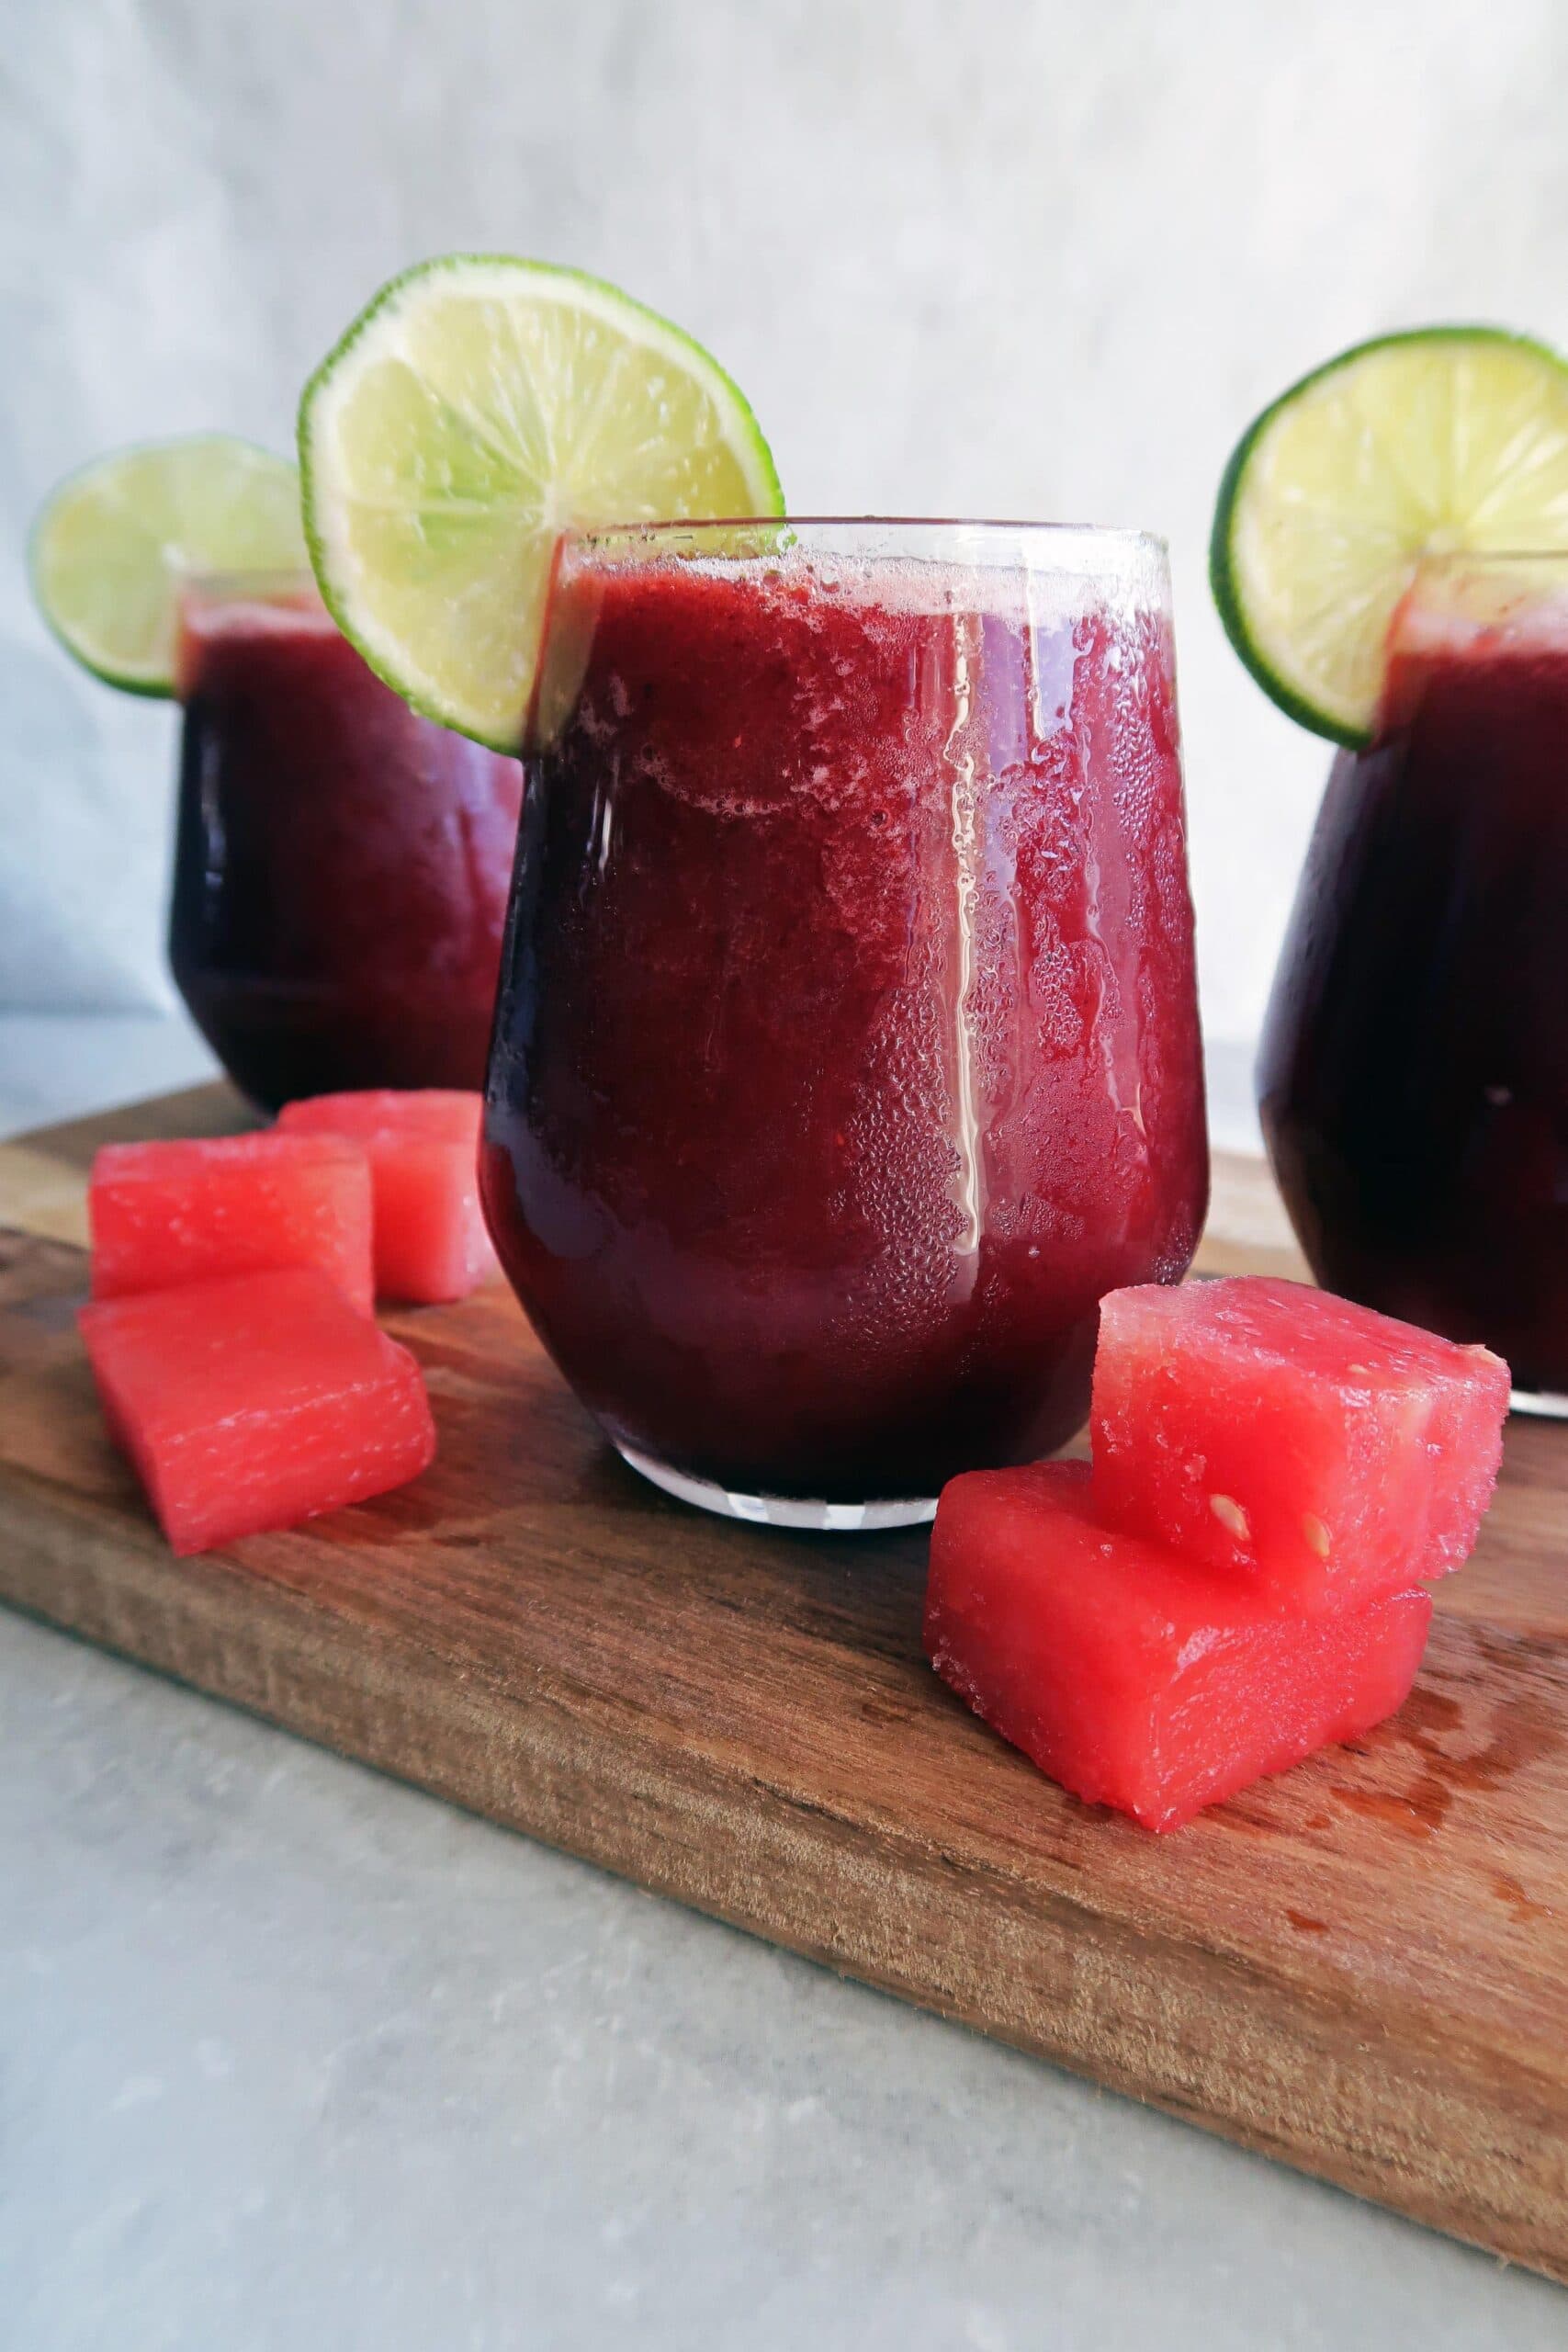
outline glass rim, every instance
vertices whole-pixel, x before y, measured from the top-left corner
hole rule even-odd
[[[944,533],[981,540],[1026,538],[1058,543],[1076,541],[1107,550],[1145,550],[1168,559],[1168,544],[1163,535],[1131,526],[1035,519],[813,513],[799,514],[656,519],[565,526],[558,536],[561,543],[590,547],[758,529],[889,533]]]
[[[1557,546],[1527,548],[1451,548],[1426,550],[1413,559],[1416,570],[1439,569],[1446,570],[1505,566],[1516,568],[1531,563],[1550,564],[1568,561],[1568,541]]]
[[[254,595],[268,590],[282,592],[306,589],[320,598],[321,591],[314,572],[308,561],[297,567],[264,566],[205,570],[198,568],[182,569],[175,582],[175,594],[181,598],[191,594],[238,598],[247,594]]]

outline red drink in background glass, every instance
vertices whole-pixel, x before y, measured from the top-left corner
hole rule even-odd
[[[1050,1451],[1084,1419],[1100,1296],[1119,1283],[1180,1277],[1202,1222],[1208,1171],[1164,550],[1136,536],[1005,526],[804,525],[660,526],[567,540],[558,560],[489,1080],[481,1191],[502,1265],[567,1377],[633,1464],[693,1501],[790,1525],[874,1526],[921,1518],[950,1474]]]
[[[1559,556],[1456,559],[1427,565],[1394,624],[1382,721],[1371,746],[1336,760],[1276,983],[1258,1074],[1263,1125],[1280,1187],[1314,1272],[1336,1291],[1462,1341],[1483,1341],[1509,1361],[1518,1402],[1567,1410],[1568,1380],[1568,553]]]
[[[522,787],[521,767],[416,715],[370,672],[304,582],[233,581],[193,588],[183,605],[180,692],[185,712],[170,944],[173,975],[194,1018],[240,1090],[265,1110],[299,1095],[361,1088],[476,1087],[481,1083]]]

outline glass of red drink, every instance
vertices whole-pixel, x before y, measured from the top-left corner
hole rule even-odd
[[[1263,1125],[1280,1184],[1314,1271],[1332,1289],[1461,1341],[1484,1341],[1511,1363],[1517,1405],[1568,1414],[1568,549],[1562,554],[1448,559],[1427,562],[1393,622],[1382,716],[1371,745],[1336,759],[1274,989],[1258,1074]]]
[[[302,1094],[371,1087],[479,1087],[482,1082],[505,904],[521,800],[522,768],[417,715],[376,677],[332,622],[309,579],[269,575],[192,582],[183,601],[178,684],[184,723],[170,941],[173,975],[196,1022],[241,1091],[267,1111]]]
[[[861,1529],[921,1521],[951,1474],[1052,1451],[1083,1421],[1100,1297],[1113,1285],[1183,1273],[1206,1206],[1207,1159],[1166,560],[1160,543],[1136,535],[1030,526],[807,521],[781,525],[651,526],[567,537],[556,560],[491,1061],[480,1189],[502,1265],[558,1365],[628,1462],[671,1492],[719,1511],[788,1526]]]

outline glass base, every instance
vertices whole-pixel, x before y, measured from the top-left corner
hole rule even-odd
[[[617,1442],[617,1450],[624,1461],[649,1482],[678,1499],[715,1514],[743,1521],[797,1531],[822,1532],[874,1532],[929,1523],[935,1517],[935,1497],[846,1503],[732,1492],[711,1481],[692,1477]]]
[[[1515,1389],[1510,1392],[1510,1410],[1532,1416],[1568,1420],[1568,1395],[1552,1392],[1540,1392]]]

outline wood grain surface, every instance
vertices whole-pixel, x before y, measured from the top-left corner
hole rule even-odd
[[[505,1293],[389,1319],[424,1363],[442,1436],[440,1461],[416,1486],[310,1528],[186,1562],[168,1554],[102,1430],[72,1318],[84,1287],[81,1173],[106,1135],[216,1131],[243,1121],[232,1097],[217,1088],[0,1146],[0,1217],[15,1229],[0,1239],[0,1598],[635,1880],[1561,2278],[1568,2259],[1568,1428],[1514,1422],[1500,1491],[1473,1565],[1447,1584],[1417,1690],[1394,1722],[1158,1839],[1062,1794],[984,1729],[930,1674],[919,1647],[925,1537],[808,1538],[762,1532],[684,1511],[626,1471],[566,1392]],[[1290,1239],[1260,1167],[1221,1161],[1207,1264],[1292,1269]]]

